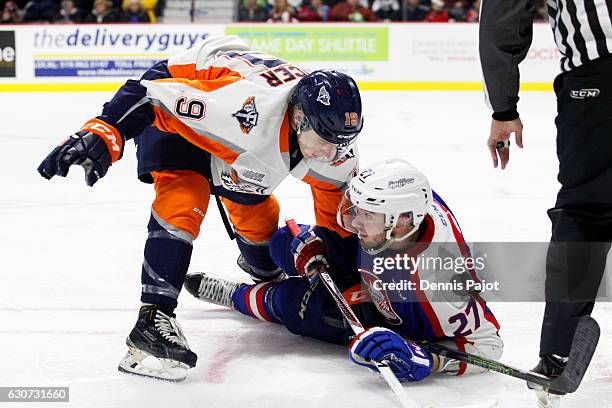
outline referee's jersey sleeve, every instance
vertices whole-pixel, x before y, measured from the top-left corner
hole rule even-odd
[[[519,88],[519,72],[518,65],[526,56],[532,40],[532,30],[533,20],[540,0],[483,0],[481,6],[479,32],[479,49],[484,85],[485,95],[488,106],[495,112],[511,112],[516,110]]]

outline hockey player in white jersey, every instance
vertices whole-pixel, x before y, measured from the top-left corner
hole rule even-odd
[[[141,273],[141,307],[136,324],[127,339],[128,353],[118,366],[121,371],[175,381],[185,379],[188,367],[195,367],[197,356],[189,347],[174,313],[191,257],[193,241],[197,238],[212,194],[221,197],[237,236],[243,267],[257,281],[273,280],[281,273],[268,252],[268,242],[278,227],[279,205],[272,193],[287,176],[292,175],[311,186],[317,224],[342,240],[350,235],[337,224],[335,212],[346,185],[357,165],[357,151],[354,142],[362,127],[361,99],[356,83],[348,75],[332,70],[320,70],[309,73],[279,58],[253,50],[237,36],[211,38],[152,67],[138,80],[129,80],[104,107],[101,115],[91,120],[52,151],[37,169],[43,177],[65,176],[72,165],[81,165],[85,170],[86,183],[91,186],[123,155],[125,141],[134,138],[137,145],[138,176],[141,181],[154,184],[156,196],[152,205]]]
[[[316,278],[310,281],[300,277],[292,277],[280,282],[248,285],[201,273],[189,275],[185,284],[189,292],[203,300],[232,307],[243,313],[262,320],[284,324],[292,332],[339,344],[349,345],[351,359],[356,363],[376,370],[373,361],[388,361],[399,380],[420,381],[434,373],[458,375],[484,370],[429,353],[418,346],[415,341],[439,343],[496,361],[502,355],[503,343],[498,333],[499,324],[480,295],[474,291],[435,290],[419,283],[423,281],[438,283],[478,280],[473,268],[449,270],[416,266],[412,261],[398,266],[393,260],[406,256],[411,259],[439,256],[442,251],[446,257],[463,260],[471,256],[458,224],[450,210],[440,197],[432,191],[425,176],[405,160],[391,159],[371,166],[352,179],[338,210],[339,224],[359,236],[349,245],[340,245],[325,231],[317,227],[303,226],[301,234],[295,239],[285,227],[274,234],[270,247],[273,259],[287,274],[307,276],[312,273],[311,266],[318,262],[326,262],[336,283],[364,325],[370,328],[355,338],[330,296]],[[385,283],[414,282],[397,291]]]

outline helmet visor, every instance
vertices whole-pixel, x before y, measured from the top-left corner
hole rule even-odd
[[[387,234],[387,229],[385,226],[385,214],[365,210],[353,204],[350,199],[349,194],[349,190],[346,190],[342,198],[338,209],[337,218],[338,224],[347,231],[357,234],[360,240],[362,246],[368,253],[376,253],[386,247],[388,239]]]

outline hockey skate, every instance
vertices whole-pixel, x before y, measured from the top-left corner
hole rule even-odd
[[[232,296],[235,291],[242,283],[237,281],[223,278],[208,273],[198,272],[200,273],[187,274],[184,285],[187,291],[195,297],[206,302],[233,308]]]
[[[531,371],[554,378],[558,377],[564,369],[567,359],[564,359],[555,355],[544,355],[541,359],[537,366]],[[538,408],[559,408],[560,406],[561,393],[554,390],[545,389],[541,386],[528,382],[527,384],[529,388],[534,390],[537,398]]]
[[[185,379],[189,368],[196,367],[197,355],[190,350],[186,339],[174,315],[162,312],[157,305],[143,305],[140,309],[138,319],[135,326],[126,340],[128,351],[124,358],[120,361],[118,369],[123,372],[170,381],[178,382]]]

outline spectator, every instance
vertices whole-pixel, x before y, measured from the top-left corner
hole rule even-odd
[[[423,21],[427,16],[429,12],[429,8],[421,3],[421,0],[406,0],[403,12],[403,20],[408,21]]]
[[[325,5],[322,0],[311,0],[309,5],[305,5],[299,10],[298,17],[299,21],[329,21],[330,10],[329,6]]]
[[[288,4],[287,0],[276,0],[270,16],[267,22],[297,22],[296,14],[295,9]]]
[[[267,21],[267,13],[265,7],[260,4],[257,0],[246,0],[239,3],[238,21]]]
[[[155,16],[158,17],[163,17],[164,11],[166,7],[166,0],[158,0],[154,7],[153,11]]]
[[[120,21],[124,22],[137,23],[146,23],[151,22],[147,12],[142,8],[140,0],[128,0],[126,10],[121,14]]]
[[[53,19],[53,22],[58,23],[81,23],[85,18],[85,13],[77,8],[72,0],[62,0],[60,9]]]
[[[94,7],[91,13],[86,17],[85,22],[94,23],[111,23],[118,22],[120,18],[120,15],[118,10],[112,7],[112,3],[108,0],[96,0],[94,3]]]
[[[332,20],[339,21],[352,21],[356,22],[371,21],[377,21],[376,17],[371,10],[362,6],[359,0],[345,0],[334,6],[331,12]]]
[[[152,22],[156,22],[156,16],[155,12],[156,6],[158,2],[157,0],[141,0],[141,6],[149,16],[149,21]]]
[[[149,18],[149,22],[156,22],[156,15],[157,6],[160,2],[157,0],[140,0],[140,9],[146,12]],[[126,11],[129,5],[130,0],[120,0],[121,4],[120,6],[122,10]],[[114,2],[118,0],[113,0]]]
[[[398,0],[374,0],[372,4],[372,10],[375,14],[378,19],[389,21],[395,21],[400,20],[401,16],[400,9],[400,5]]]
[[[477,22],[479,21],[480,1],[481,0],[474,0],[474,1],[467,11],[467,21],[470,22]]]
[[[0,23],[5,24],[10,24],[19,23],[21,20],[17,4],[13,1],[9,0],[4,5],[1,18]]]
[[[287,0],[288,3],[290,7],[292,7],[296,12],[297,14],[297,10],[302,6],[302,0]]]
[[[32,0],[27,3],[24,9],[23,22],[51,22],[57,14],[59,12],[59,8],[57,2],[50,0]]]
[[[449,18],[455,21],[467,21],[467,5],[465,0],[453,1],[452,4],[448,9]]]
[[[426,15],[425,21],[430,22],[449,22],[449,17],[448,12],[444,8],[444,0],[431,0],[431,11]]]

